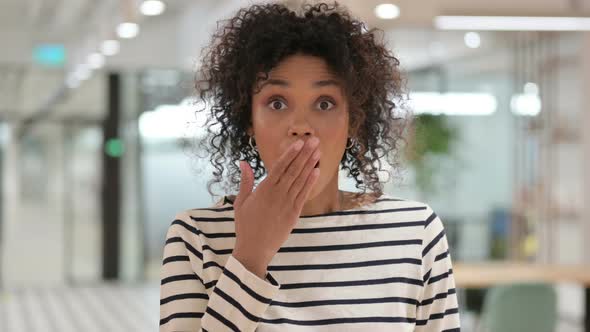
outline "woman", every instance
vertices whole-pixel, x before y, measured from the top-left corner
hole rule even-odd
[[[203,59],[196,86],[202,100],[209,102],[209,136],[203,146],[210,154],[215,169],[213,184],[228,180],[229,189],[240,187],[237,196],[227,195],[214,207],[191,210],[178,214],[168,229],[161,276],[160,331],[459,331],[458,307],[447,242],[441,221],[428,205],[383,194],[377,173],[384,159],[394,166],[405,123],[399,107],[391,101],[401,96],[401,79],[397,61],[364,25],[336,4],[305,5],[299,15],[280,4],[264,4],[242,9],[215,33]],[[339,166],[348,171],[361,193],[343,192],[338,187]]]

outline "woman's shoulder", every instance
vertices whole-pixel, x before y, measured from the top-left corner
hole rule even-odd
[[[207,207],[201,207],[183,210],[176,213],[172,222],[169,228],[177,228],[177,232],[199,234],[209,231],[215,231],[219,229],[231,229],[233,226],[233,205],[228,200],[228,196],[223,196],[223,197]]]
[[[442,224],[442,222],[437,214],[433,209],[429,203],[418,200],[410,199],[384,193],[374,201],[374,208],[382,210],[402,211],[413,212],[412,215],[420,219],[416,221],[422,222],[426,228],[432,224],[433,222]],[[442,225],[438,226],[442,228]]]
[[[402,197],[387,193],[383,193],[375,199],[373,203],[381,203],[381,206],[397,207],[402,208],[411,208],[419,210],[426,210],[431,208],[427,203],[420,201]]]
[[[214,199],[214,203],[206,205],[204,204],[199,207],[196,207],[182,212],[184,213],[193,214],[205,213],[203,214],[210,214],[210,212],[218,212],[232,210],[227,207],[233,207],[233,203],[235,199],[236,195],[224,195],[222,196],[216,196],[219,198]]]

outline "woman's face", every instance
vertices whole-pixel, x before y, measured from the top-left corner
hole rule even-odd
[[[252,128],[249,128],[249,135],[253,134],[256,145],[264,165],[270,171],[277,160],[288,147],[299,138],[306,140],[314,136],[319,139],[320,161],[320,176],[308,198],[311,198],[320,192],[337,174],[347,141],[349,119],[347,102],[340,82],[329,70],[324,60],[318,57],[297,54],[286,58],[269,73],[268,79],[259,82],[260,91],[254,94],[252,100]]]

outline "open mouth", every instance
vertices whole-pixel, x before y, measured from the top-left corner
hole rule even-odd
[[[319,168],[320,163],[319,159],[315,166],[315,168]]]

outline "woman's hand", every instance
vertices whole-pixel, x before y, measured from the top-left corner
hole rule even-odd
[[[319,141],[315,136],[305,142],[301,140],[294,142],[281,156],[269,172],[267,176],[257,187],[253,193],[254,174],[248,163],[240,160],[241,178],[239,192],[234,203],[235,217],[236,239],[233,256],[249,270],[260,277],[264,278],[268,264],[286,240],[297,222],[304,204],[319,175],[319,168],[314,168],[320,157]]]

